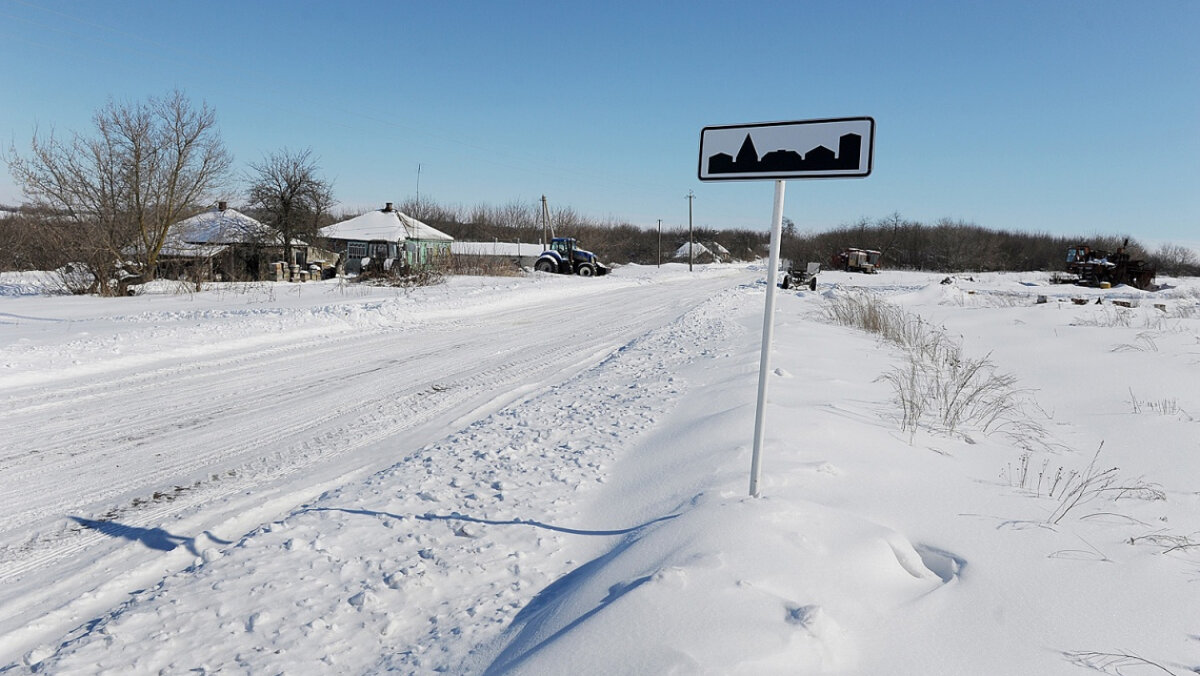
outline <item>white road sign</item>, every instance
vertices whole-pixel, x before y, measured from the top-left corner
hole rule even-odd
[[[875,120],[869,117],[829,119],[704,127],[702,131],[698,174],[701,181],[865,177],[871,173]]]
[[[702,128],[698,176],[703,181],[775,179],[776,187],[768,265],[758,391],[749,490],[751,496],[758,496],[765,429],[765,421],[776,284],[779,262],[783,209],[786,180],[810,178],[855,178],[869,176],[872,167],[875,119],[867,117],[785,122],[716,126]]]

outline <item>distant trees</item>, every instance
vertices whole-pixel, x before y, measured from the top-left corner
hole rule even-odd
[[[320,175],[319,169],[310,149],[291,151],[286,148],[268,155],[259,162],[251,164],[247,176],[249,201],[247,208],[257,219],[279,232],[283,241],[285,260],[290,263],[295,260],[292,249],[293,239],[315,237],[324,217],[334,204],[332,183]]]
[[[1047,234],[988,229],[966,221],[944,218],[931,225],[905,219],[897,213],[874,221],[865,219],[821,233],[800,234],[784,241],[782,255],[794,261],[818,261],[826,265],[837,251],[852,247],[880,250],[883,254],[883,265],[888,268],[931,270],[942,272],[987,271],[1061,270],[1065,268],[1065,251],[1072,244],[1086,243],[1097,249],[1112,251],[1123,246],[1133,258],[1151,258],[1136,241],[1126,236],[1098,235],[1083,237],[1054,236]],[[1172,256],[1183,255],[1173,247]]]
[[[107,283],[116,276],[124,260],[133,259],[144,278],[152,280],[157,259],[167,239],[170,227],[204,202],[225,177],[232,161],[217,132],[215,114],[206,104],[197,108],[178,90],[167,96],[136,103],[117,104],[111,101],[94,115],[94,134],[73,133],[68,140],[34,134],[29,155],[21,157],[13,147],[8,162],[12,177],[35,206],[54,215],[48,219],[55,233],[54,244],[67,248],[73,262],[85,267],[92,280],[89,291],[105,294],[116,291]]]
[[[59,219],[54,214],[29,207],[13,207],[0,208],[0,271],[55,270],[70,261],[55,242],[57,238],[55,221]]]
[[[1176,276],[1193,276],[1200,275],[1200,262],[1195,251],[1187,247],[1169,243],[1163,243],[1150,257],[1160,273]]]
[[[468,208],[441,205],[424,196],[418,205],[413,199],[402,203],[401,209],[410,215],[423,214],[419,219],[461,241],[493,241],[536,243],[542,239],[541,206],[535,202],[511,201],[502,205],[478,204]],[[614,219],[599,220],[581,214],[570,206],[551,206],[550,219],[555,235],[577,237],[584,246],[596,253],[604,262],[654,264],[658,261],[658,229],[643,227]],[[695,229],[696,241],[718,241],[742,261],[765,255],[769,232],[749,229],[729,229],[720,231],[702,227]],[[662,257],[667,260],[687,239],[687,227],[664,226],[662,234]]]
[[[1138,242],[1124,235],[1057,236],[1044,233],[988,229],[965,220],[944,218],[930,225],[909,219],[896,212],[875,220],[865,218],[819,233],[801,233],[793,221],[785,218],[781,251],[783,257],[798,262],[817,261],[827,266],[835,253],[850,247],[881,250],[885,268],[932,270],[942,272],[983,271],[1064,270],[1066,248],[1081,242],[1112,251],[1124,245],[1132,257],[1151,259],[1165,274],[1200,274],[1200,263],[1189,248],[1168,244],[1149,256]],[[424,197],[419,205],[410,200],[400,208],[410,214],[420,207],[423,221],[463,241],[539,242],[541,237],[540,206],[534,202],[513,201],[499,206],[479,204],[469,208],[441,204]],[[606,262],[652,264],[658,261],[658,230],[616,221],[602,221],[583,216],[570,207],[551,208],[551,219],[557,234],[576,237]],[[717,230],[702,226],[694,228],[697,243],[718,242],[740,261],[766,256],[769,234],[765,229],[738,228]],[[686,226],[663,226],[662,255],[667,259],[689,238]]]

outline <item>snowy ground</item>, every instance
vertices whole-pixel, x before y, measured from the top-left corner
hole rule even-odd
[[[461,279],[410,292],[335,283],[258,285],[108,300],[38,295],[27,277],[0,280],[0,673],[155,673],[780,674],[1185,674],[1200,667],[1200,281],[1173,279],[1158,293],[1049,286],[1041,274],[959,276],[890,272],[873,276],[821,273],[818,292],[779,292],[761,497],[747,497],[765,274],[759,267],[623,267],[604,278]],[[824,308],[864,287],[944,330],[970,358],[986,357],[1012,379],[1016,405],[996,429],[902,430],[893,385],[881,377],[911,360],[899,346],[824,319]],[[1092,463],[1098,491],[1071,496]]]

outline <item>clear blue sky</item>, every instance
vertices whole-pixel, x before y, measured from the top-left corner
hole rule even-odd
[[[877,122],[874,171],[867,179],[789,181],[786,212],[803,232],[893,213],[928,223],[947,216],[989,227],[1064,234],[1127,233],[1144,240],[1200,241],[1200,1],[1041,0],[1010,2],[428,2],[118,1],[0,0],[0,133],[24,152],[34,130],[89,131],[91,114],[108,100],[142,100],[178,89],[216,109],[223,138],[241,168],[278,148],[311,148],[345,209],[367,208],[411,197],[419,193],[445,204],[536,202],[540,196],[588,215],[643,224],[687,225],[687,192],[694,189],[696,225],[767,229],[772,209],[772,182],[702,183],[696,180],[700,129],[708,125],[871,115]],[[0,167],[0,202],[18,202],[21,194]]]

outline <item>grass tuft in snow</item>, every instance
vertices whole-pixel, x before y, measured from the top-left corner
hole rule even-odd
[[[1030,461],[1032,453],[1027,450],[1019,456],[1017,464],[1008,463],[1002,470],[1000,475],[1010,486],[1032,493],[1037,497],[1052,496],[1069,481],[1073,479],[1076,472],[1068,471],[1061,465],[1051,471],[1050,460],[1046,458],[1036,472],[1032,470]]]
[[[524,274],[520,266],[511,261],[488,256],[454,255],[447,260],[446,272],[451,275],[465,275],[498,277],[502,276],[513,277]]]
[[[1143,332],[1138,334],[1134,343],[1130,344],[1122,344],[1113,348],[1112,352],[1127,352],[1131,351],[1150,352],[1158,352],[1159,348],[1153,337],[1147,332]]]
[[[1078,317],[1071,324],[1075,326],[1088,327],[1121,328],[1130,328],[1132,321],[1133,312],[1128,309],[1118,307],[1114,308],[1106,306],[1102,306],[1095,312],[1089,315]]]
[[[1118,676],[1135,673],[1131,669],[1149,668],[1154,670],[1146,673],[1162,673],[1174,675],[1178,673],[1158,663],[1129,652],[1075,651],[1067,651],[1062,653],[1071,664],[1103,673]],[[1136,672],[1140,673],[1146,669],[1142,669]]]
[[[1127,543],[1134,545],[1147,544],[1162,548],[1162,553],[1166,554],[1179,551],[1200,550],[1200,542],[1192,539],[1195,534],[1187,535],[1179,535],[1171,534],[1164,530],[1158,530],[1143,535],[1130,537]]]
[[[390,270],[363,270],[356,279],[360,283],[375,286],[397,287],[406,290],[437,285],[445,282],[446,276],[441,270],[429,267],[424,267],[412,269],[406,268],[394,267]]]
[[[946,434],[959,434],[969,428],[987,433],[1003,432],[1025,447],[1045,436],[1045,429],[1027,414],[1027,391],[1017,388],[1015,377],[999,372],[988,354],[978,359],[965,356],[959,344],[947,335],[945,331],[873,294],[856,293],[834,297],[825,308],[826,317],[831,321],[874,333],[906,350],[907,362],[880,376],[893,386],[900,409],[900,427],[912,435],[922,428]]]
[[[1081,506],[1101,497],[1106,497],[1116,500],[1127,498],[1146,500],[1166,500],[1166,494],[1159,485],[1147,483],[1139,479],[1128,482],[1118,483],[1119,468],[1115,466],[1105,469],[1096,466],[1104,443],[1101,443],[1088,466],[1081,471],[1070,471],[1060,482],[1056,480],[1056,486],[1061,485],[1057,498],[1059,504],[1047,519],[1048,524],[1058,524],[1071,512]],[[1050,496],[1056,497],[1052,489]]]
[[[1187,412],[1180,408],[1176,398],[1165,398],[1154,400],[1142,400],[1138,398],[1130,387],[1129,391],[1133,413],[1139,414],[1146,412],[1156,413],[1160,415],[1179,416],[1189,421],[1194,420]]]

